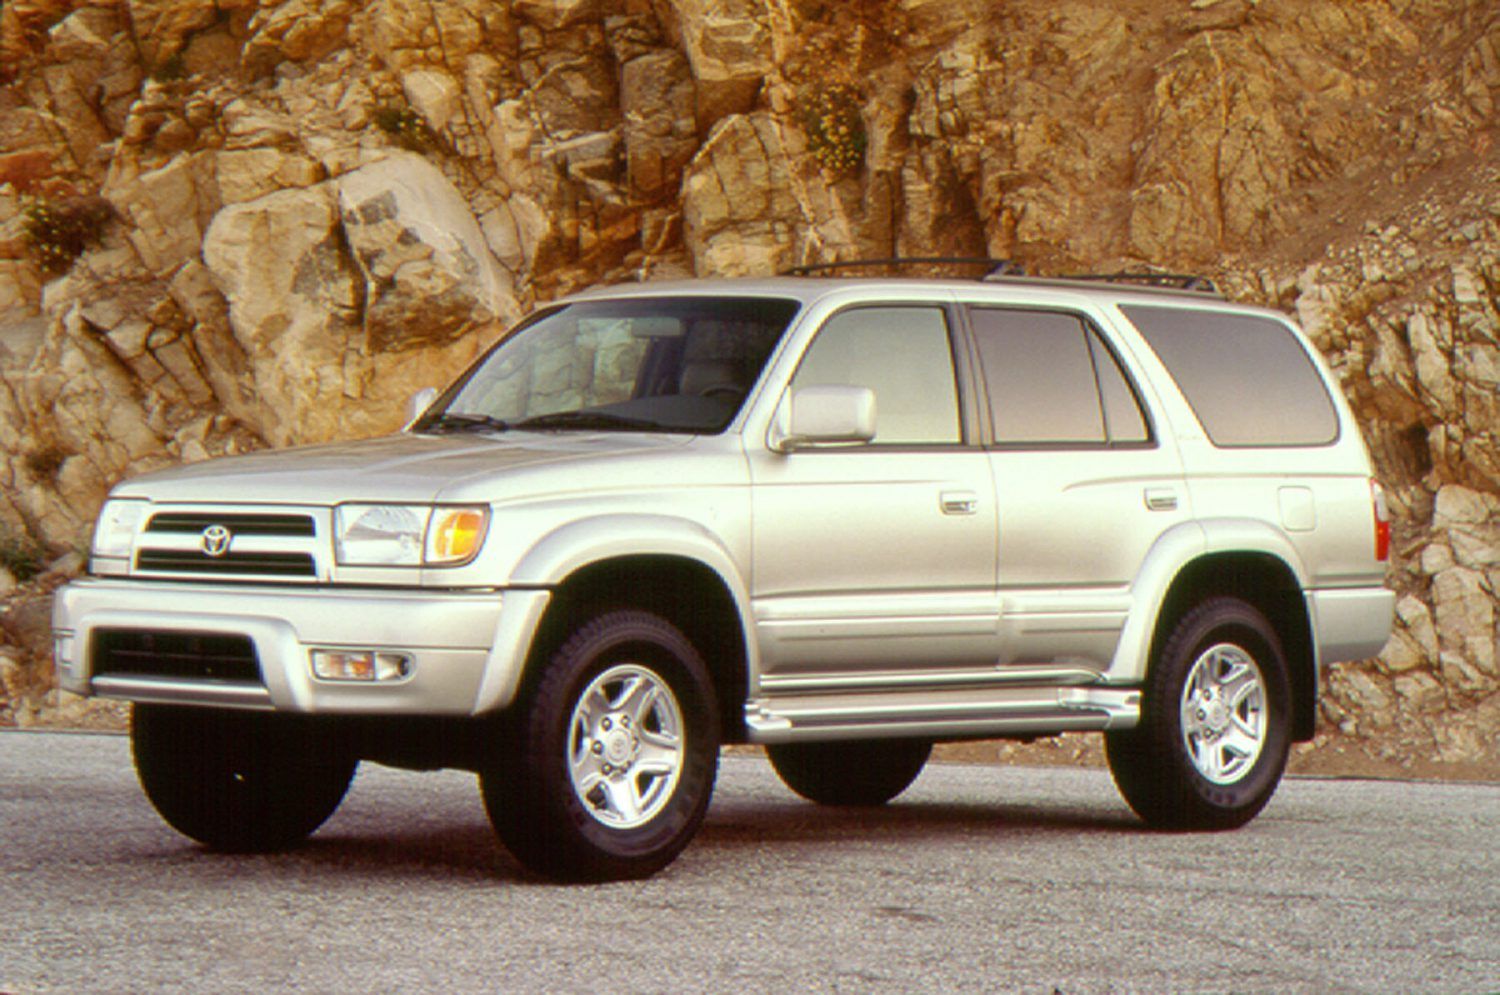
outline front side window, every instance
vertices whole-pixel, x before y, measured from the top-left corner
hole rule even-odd
[[[1131,305],[1120,308],[1152,347],[1182,391],[1212,442],[1221,447],[1325,445],[1338,439],[1338,420],[1333,404],[1310,356],[1288,327],[1267,316],[1178,308]]]
[[[414,427],[416,431],[489,430],[636,430],[702,434],[721,432],[732,420],[799,305],[793,300],[765,298],[663,298],[580,301],[541,313],[511,333],[474,365]]]
[[[1025,446],[1143,444],[1150,441],[1149,426],[1136,395],[1114,355],[1081,317],[1070,313],[1003,308],[974,308],[970,313],[988,398],[995,440],[997,444]]]
[[[859,307],[836,314],[825,323],[802,359],[791,386],[844,385],[870,388],[876,395],[876,434],[873,443],[910,445],[953,444],[960,441],[960,425],[954,363],[945,314],[941,308],[926,306]]]

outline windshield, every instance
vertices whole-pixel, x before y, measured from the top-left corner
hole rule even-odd
[[[663,297],[578,302],[540,313],[504,338],[441,397],[413,428],[418,431],[611,430],[718,433],[731,422],[799,305],[785,298]]]

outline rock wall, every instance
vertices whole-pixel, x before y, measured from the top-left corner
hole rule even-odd
[[[91,515],[114,480],[161,463],[393,429],[411,390],[445,380],[528,306],[596,281],[770,272],[797,263],[901,254],[992,254],[1044,273],[1141,267],[1209,272],[1238,297],[1295,311],[1334,365],[1358,410],[1396,514],[1397,635],[1381,659],[1338,668],[1330,678],[1326,728],[1381,755],[1498,763],[1497,604],[1500,600],[1500,314],[1500,156],[1495,143],[1500,92],[1500,9],[1484,0],[724,0],[8,0],[0,15],[0,543],[12,572],[84,543]],[[34,666],[44,652],[9,630],[0,656]]]

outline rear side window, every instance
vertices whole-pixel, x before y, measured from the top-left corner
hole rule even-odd
[[[1339,437],[1336,411],[1312,360],[1290,329],[1270,317],[1134,305],[1120,308],[1150,344],[1177,383],[1214,445],[1222,447],[1310,446],[1330,444]]]
[[[1144,444],[1150,441],[1148,425],[1132,387],[1107,347],[1079,316],[1067,313],[1003,308],[973,308],[970,314],[989,401],[995,442],[1004,445],[1077,445]]]

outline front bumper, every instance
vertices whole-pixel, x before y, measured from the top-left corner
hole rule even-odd
[[[258,585],[198,585],[90,578],[69,584],[56,593],[53,609],[54,653],[60,686],[75,693],[146,702],[178,703],[307,713],[469,715],[505,706],[513,697],[530,639],[550,595],[542,590],[458,591]],[[227,680],[193,676],[97,672],[95,633],[101,630],[241,636],[253,643],[260,680]],[[310,669],[313,649],[345,650],[376,649],[410,656],[411,671],[399,680],[371,682],[321,680]]]

